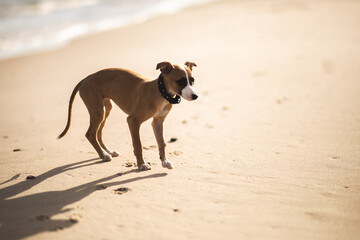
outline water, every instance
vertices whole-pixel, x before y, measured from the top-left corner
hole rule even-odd
[[[62,46],[75,38],[89,34],[116,28],[135,23],[141,22],[162,14],[174,13],[186,7],[212,1],[213,0],[0,0],[0,59],[8,58]]]

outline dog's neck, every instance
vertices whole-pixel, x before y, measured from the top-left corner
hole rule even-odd
[[[162,72],[158,78],[158,88],[163,98],[167,100],[170,104],[179,104],[181,100],[181,97],[178,95],[172,96],[174,95],[169,94],[167,90],[166,89],[164,81],[163,75]]]

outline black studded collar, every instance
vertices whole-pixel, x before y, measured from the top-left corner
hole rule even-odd
[[[174,104],[179,104],[181,101],[181,97],[179,95],[175,95],[175,97],[170,96],[165,87],[163,76],[163,74],[161,73],[158,79],[158,88],[161,94],[169,103]]]

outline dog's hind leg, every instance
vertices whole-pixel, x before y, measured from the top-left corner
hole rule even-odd
[[[97,134],[97,138],[100,145],[103,149],[113,157],[115,157],[119,156],[119,153],[116,151],[109,150],[104,143],[102,137],[102,131],[105,125],[107,119],[110,114],[110,113],[112,109],[112,105],[110,99],[105,99],[103,102],[105,108],[105,112],[104,119],[101,124],[98,130]]]
[[[80,95],[84,102],[89,112],[90,116],[90,125],[87,132],[86,133],[86,137],[95,149],[99,156],[103,161],[111,161],[111,156],[101,147],[97,138],[97,133],[102,122],[103,122],[104,118],[104,109],[103,100],[99,97],[98,97],[94,94],[88,94],[92,92],[82,93],[80,90]]]

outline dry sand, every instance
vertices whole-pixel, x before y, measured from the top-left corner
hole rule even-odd
[[[226,0],[185,10],[175,15],[159,17],[150,21],[78,40],[62,49],[0,62],[0,239],[225,239],[360,239],[360,2],[347,0],[311,1]],[[161,167],[150,123],[146,122],[141,129],[145,159],[153,165],[152,171],[135,172],[131,141],[124,114],[118,109],[114,109],[105,130],[105,141],[122,154],[109,163],[100,163],[95,152],[84,136],[89,120],[87,110],[78,96],[75,101],[72,125],[67,135],[61,141],[55,138],[65,127],[68,99],[75,84],[90,73],[106,67],[125,67],[155,79],[159,73],[154,67],[162,60],[174,62],[195,61],[199,66],[193,70],[200,97],[196,102],[183,102],[173,108],[166,122],[166,139],[176,137],[178,141],[168,144],[167,151],[176,168],[171,171]],[[25,179],[32,174],[36,179]]]

